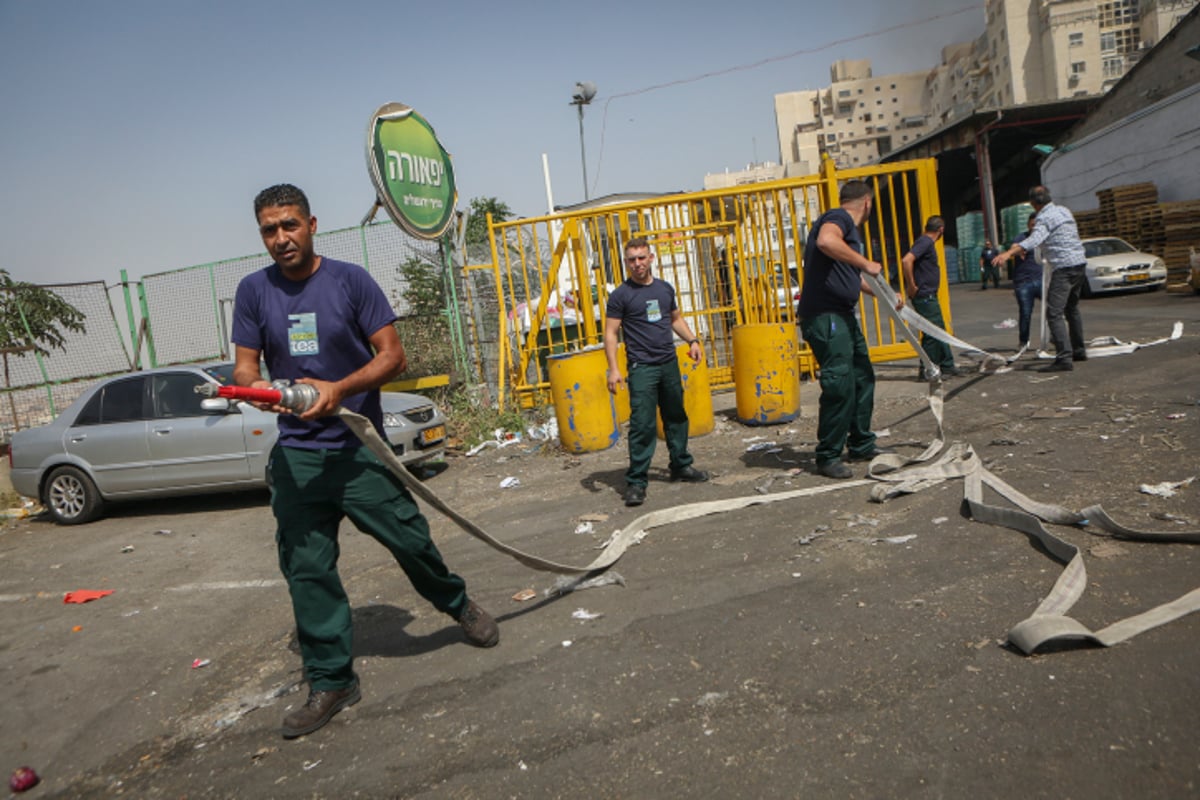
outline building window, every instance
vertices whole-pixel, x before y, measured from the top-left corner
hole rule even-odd
[[[890,88],[892,89],[890,90],[894,90],[897,88],[896,85],[897,84],[891,84]]]
[[[1103,52],[1110,52],[1116,49],[1116,32],[1102,32],[1100,36],[1101,50]]]
[[[1102,2],[1098,4],[1099,18],[1099,24],[1101,28],[1107,28],[1137,22],[1139,0],[1112,0],[1108,2]]]
[[[1070,33],[1068,38],[1070,47],[1079,47],[1083,45],[1083,32],[1073,32],[1075,33]]]
[[[828,142],[832,142],[836,141],[836,137],[837,138],[835,134],[829,133],[831,134],[826,134],[826,141]]]
[[[1114,57],[1107,57],[1103,59],[1103,74],[1106,79],[1119,77],[1124,73],[1125,69],[1124,58],[1120,56]]]
[[[873,90],[877,92],[881,91],[881,87],[879,86],[875,86]]]
[[[1072,62],[1070,68],[1072,75],[1080,75],[1086,72],[1086,62]]]
[[[863,94],[863,90],[864,89],[860,88],[856,91],[859,95]]]
[[[847,89],[848,90],[839,90],[838,95],[839,98],[850,97],[851,95],[851,91]]]

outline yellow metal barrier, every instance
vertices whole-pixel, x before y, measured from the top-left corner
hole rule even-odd
[[[673,284],[682,313],[703,343],[710,384],[715,389],[734,385],[732,329],[743,324],[795,323],[795,300],[801,287],[804,244],[814,220],[837,202],[838,185],[853,178],[869,181],[875,192],[874,212],[864,225],[867,257],[882,263],[893,286],[903,293],[900,265],[903,253],[922,232],[925,218],[938,212],[935,161],[928,159],[838,171],[828,159],[818,175],[589,207],[547,216],[496,223],[489,218],[492,264],[469,265],[466,270],[490,273],[497,299],[497,381],[500,405],[542,406],[551,402],[547,357],[602,343],[604,310],[610,291],[624,279],[622,247],[632,236],[646,236],[655,254],[654,274]],[[915,355],[869,296],[864,296],[860,309],[864,332],[874,361],[910,358]],[[813,375],[816,369],[809,349],[802,345],[797,357],[799,373]],[[937,252],[944,268],[940,300],[948,327],[951,319],[941,243]]]

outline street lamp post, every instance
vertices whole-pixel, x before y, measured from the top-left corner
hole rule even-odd
[[[576,82],[575,91],[571,104],[577,106],[578,112],[581,157],[584,197],[585,201],[589,199],[583,124],[584,106],[589,104],[596,94],[597,88],[595,84],[590,82]]]

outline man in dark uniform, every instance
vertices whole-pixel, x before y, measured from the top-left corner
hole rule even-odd
[[[943,236],[945,224],[941,216],[931,216],[926,222],[923,235],[919,237],[902,260],[902,268],[907,292],[914,310],[927,320],[940,328],[946,329],[938,296],[941,273],[935,244]],[[923,332],[920,345],[932,362],[938,366],[944,376],[952,376],[960,374],[955,365],[952,351],[947,344]],[[919,369],[918,380],[927,380],[922,363]]]
[[[384,434],[379,386],[405,369],[406,355],[393,323],[396,318],[382,290],[362,267],[315,254],[313,238],[317,224],[303,191],[285,183],[261,191],[253,204],[261,238],[274,263],[242,279],[237,290],[232,338],[236,349],[235,380],[238,385],[269,388],[260,371],[260,359],[273,377],[313,386],[320,396],[304,413],[257,402],[257,407],[279,413],[279,436],[269,459],[279,564],[291,594],[299,646],[310,691],[307,702],[284,719],[281,734],[288,740],[314,732],[362,697],[353,665],[351,606],[338,571],[340,521],[345,517],[388,549],[416,590],[436,608],[457,620],[470,644],[486,648],[497,644],[500,630],[492,617],[468,597],[464,580],[449,570],[430,536],[429,524],[404,486],[334,412],[341,406],[367,417],[379,435]]]
[[[986,290],[989,278],[990,276],[996,289],[999,287],[999,267],[993,264],[993,262],[998,253],[990,240],[985,240],[983,249],[980,254],[981,276],[982,283],[981,290]]]
[[[608,370],[607,381],[609,391],[615,394],[622,379],[617,360],[618,332],[624,329],[631,414],[628,433],[629,465],[626,475],[625,506],[639,506],[645,501],[648,471],[656,446],[656,409],[662,418],[664,434],[670,457],[669,464],[671,480],[693,483],[708,481],[709,474],[692,466],[693,458],[687,449],[688,420],[684,405],[681,377],[672,333],[689,343],[689,357],[698,362],[702,355],[699,339],[693,334],[676,302],[674,287],[651,274],[653,255],[645,237],[634,237],[625,244],[624,255],[627,279],[611,293],[607,302],[604,339]]]
[[[863,238],[858,226],[867,219],[873,204],[872,189],[862,181],[852,179],[842,186],[839,197],[840,207],[826,212],[814,223],[805,246],[803,284],[797,312],[804,341],[810,346],[819,365],[821,390],[817,436],[816,464],[819,474],[834,478],[852,478],[852,471],[842,460],[843,448],[848,447],[848,460],[864,461],[891,451],[877,446],[875,434],[871,430],[875,378],[866,343],[855,312],[862,291],[873,294],[861,273],[879,276],[883,265],[865,258]]]

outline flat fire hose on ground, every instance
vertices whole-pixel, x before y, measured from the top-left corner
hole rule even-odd
[[[1086,588],[1086,572],[1079,547],[1047,531],[1041,522],[1082,527],[1117,538],[1162,543],[1200,543],[1200,531],[1176,532],[1139,531],[1118,524],[1097,504],[1078,513],[1057,505],[1035,501],[989,472],[968,443],[945,444],[943,420],[944,400],[939,370],[921,349],[909,324],[953,346],[984,358],[980,369],[1004,367],[1008,360],[950,336],[906,307],[896,313],[896,296],[888,285],[869,275],[868,283],[920,358],[931,378],[928,400],[938,431],[925,451],[912,459],[895,454],[878,456],[869,466],[868,478],[776,493],[686,504],[643,514],[608,539],[599,555],[587,565],[569,565],[533,556],[499,540],[451,507],[429,487],[412,476],[366,418],[339,406],[337,415],[415,496],[420,497],[477,539],[534,570],[587,578],[609,569],[653,528],[719,513],[871,485],[870,499],[881,503],[901,495],[914,493],[951,479],[964,479],[964,497],[972,519],[1017,530],[1036,540],[1053,557],[1067,565],[1050,592],[1032,615],[1009,630],[1008,641],[1028,655],[1047,642],[1086,641],[1109,646],[1200,609],[1200,588],[1143,613],[1094,631],[1066,615]],[[270,390],[222,387],[212,393],[225,397],[277,403],[302,411],[316,399],[299,400],[307,386],[300,384]],[[987,485],[1018,508],[990,505],[983,501],[983,487]],[[1152,345],[1180,337],[1181,326],[1178,322],[1173,335]]]
[[[942,386],[936,378],[930,382],[929,404],[937,425],[937,437],[921,456],[911,460],[898,455],[883,455],[872,461],[867,474],[881,483],[872,488],[872,499],[881,502],[901,494],[911,493],[959,476],[964,479],[964,499],[972,519],[1021,531],[1038,542],[1053,557],[1066,565],[1054,586],[1032,615],[1009,630],[1008,640],[1027,655],[1049,642],[1082,641],[1109,646],[1200,609],[1200,588],[1177,599],[1094,631],[1066,615],[1086,589],[1087,576],[1081,550],[1075,545],[1047,531],[1041,522],[1084,528],[1094,534],[1132,540],[1161,543],[1200,543],[1200,531],[1168,532],[1141,531],[1118,524],[1098,504],[1077,512],[1031,499],[986,469],[973,449],[965,443],[954,443],[944,449]],[[865,276],[880,304],[899,324],[900,331],[922,359],[928,374],[931,364],[908,327],[907,322],[950,345],[985,356],[981,369],[1004,359],[958,340],[920,317],[907,306],[896,312],[897,298],[891,287],[874,276]],[[1122,353],[1180,338],[1182,323],[1176,323],[1171,336],[1143,345],[1125,345],[1114,340],[1097,340],[1096,355],[1110,355],[1109,346]],[[983,486],[989,486],[1017,508],[987,504],[983,498]],[[943,454],[936,461],[922,464],[939,451]]]

